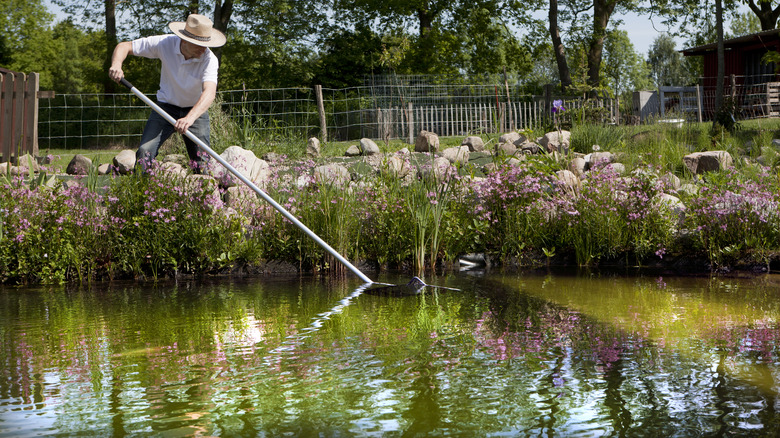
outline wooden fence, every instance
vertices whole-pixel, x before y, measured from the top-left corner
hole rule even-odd
[[[28,153],[34,157],[38,157],[38,106],[39,92],[39,73],[32,73],[28,75],[0,68],[0,162],[10,162],[14,158]]]
[[[374,113],[375,120],[368,123],[376,126],[376,132],[369,136],[383,140],[403,138],[413,145],[416,136],[421,131],[429,131],[445,137],[475,135],[486,133],[501,133],[514,130],[532,129],[549,119],[549,104],[544,100],[526,102],[500,103],[496,106],[483,104],[413,106],[410,102],[406,108],[395,107],[385,109],[377,108]],[[612,99],[600,99],[596,105],[604,109],[607,116],[604,123],[614,123],[617,116],[617,102]],[[563,106],[569,111],[581,109],[587,103],[579,98],[571,100],[563,100]]]

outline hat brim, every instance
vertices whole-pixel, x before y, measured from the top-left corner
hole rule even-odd
[[[169,22],[169,29],[182,39],[196,45],[204,47],[222,47],[226,42],[226,38],[224,34],[218,30],[212,28],[210,31],[209,40],[205,41],[190,37],[183,32],[186,26],[186,22]]]

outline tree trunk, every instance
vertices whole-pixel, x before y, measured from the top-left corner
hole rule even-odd
[[[184,19],[185,21],[187,17],[187,16],[191,14],[200,14],[199,9],[200,11],[199,4],[199,0],[190,0],[186,8],[186,13]]]
[[[227,35],[227,30],[233,11],[233,0],[226,0],[223,2],[220,0],[215,1],[214,16],[214,27],[218,30]],[[222,49],[221,47],[212,49],[212,50],[221,61]]]
[[[715,115],[713,123],[713,130],[718,125],[718,115],[723,104],[724,98],[725,59],[725,54],[723,38],[723,15],[722,0],[715,0],[716,12],[717,51],[717,77],[715,101]]]
[[[549,15],[549,30],[552,42],[553,49],[559,72],[562,90],[564,91],[572,85],[572,82],[569,68],[566,60],[565,49],[562,42],[558,25],[558,4],[557,0],[550,0]]]
[[[772,10],[772,5],[770,1],[759,1],[759,4],[755,4],[755,0],[749,0],[748,4],[753,13],[758,17],[762,31],[772,30],[776,28],[777,21],[780,16],[780,6]]]
[[[618,0],[595,0],[594,4],[593,27],[592,36],[587,57],[588,67],[588,84],[592,87],[596,88],[600,86],[600,69],[603,51],[604,40],[606,36],[607,27],[610,17],[616,6]]]
[[[436,53],[435,42],[431,36],[433,24],[437,12],[428,7],[417,9],[417,14],[419,22],[419,37],[418,52],[416,56],[417,67],[421,73],[432,73],[432,69],[435,64],[433,53]]]
[[[103,64],[103,71],[106,73],[103,82],[103,89],[105,94],[112,94],[116,92],[116,83],[108,77],[108,71],[111,65],[111,60],[114,48],[118,43],[117,39],[116,16],[116,0],[104,0],[105,28],[105,39],[106,49]]]
[[[432,29],[432,23],[434,18],[434,14],[428,9],[418,9],[417,14],[419,22],[419,35],[421,40],[427,40],[429,36]]]

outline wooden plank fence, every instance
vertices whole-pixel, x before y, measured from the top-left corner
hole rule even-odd
[[[402,138],[413,144],[416,137],[421,131],[429,131],[443,137],[476,135],[486,133],[501,133],[517,130],[531,129],[541,125],[549,117],[546,113],[547,104],[543,99],[530,102],[521,102],[501,103],[497,106],[484,104],[471,104],[414,106],[410,103],[405,107],[377,108],[373,115],[376,131],[372,137],[384,140]],[[605,120],[606,123],[614,123],[614,119],[617,115],[617,102],[613,99],[601,99],[597,105],[606,108],[609,120]],[[568,110],[578,110],[589,104],[579,99],[563,100],[563,106]]]
[[[25,74],[4,69],[0,69],[0,162],[10,162],[14,158],[28,153],[34,157],[38,157],[38,117],[39,77],[38,73]],[[51,97],[51,93],[45,93],[45,97]]]

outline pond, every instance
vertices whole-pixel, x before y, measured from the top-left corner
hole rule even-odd
[[[423,295],[398,297],[361,294],[358,280],[271,278],[159,285],[116,284],[89,288],[0,288],[0,437],[113,435],[120,436],[776,436],[780,433],[778,318],[780,314],[780,278],[772,275],[752,278],[688,278],[584,272],[544,272],[482,275],[454,274],[428,281],[463,291],[427,290]],[[400,282],[409,278],[388,276],[381,281]]]

